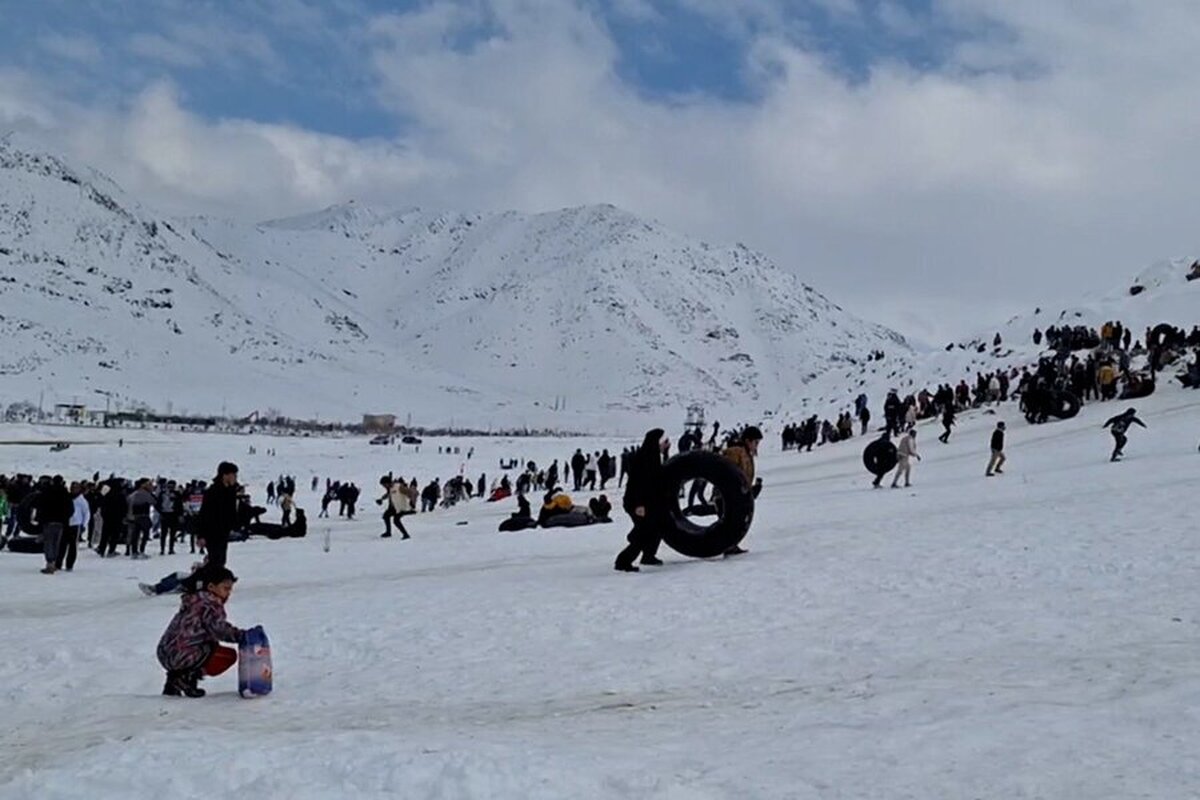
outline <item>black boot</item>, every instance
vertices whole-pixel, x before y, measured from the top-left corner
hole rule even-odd
[[[659,566],[663,564],[663,561],[655,556],[643,556],[640,561],[641,565],[654,566]]]
[[[630,563],[627,563],[618,561],[614,564],[614,568],[616,571],[631,572],[639,572],[639,568]]]
[[[168,671],[165,683],[162,692],[163,696],[181,696],[182,692],[182,683],[179,673],[172,671]]]
[[[203,698],[206,694],[204,689],[199,688],[198,683],[201,677],[201,670],[194,670],[185,674],[182,679],[180,688],[182,692],[186,697],[193,698]]]

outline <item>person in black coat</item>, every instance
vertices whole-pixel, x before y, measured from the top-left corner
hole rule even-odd
[[[1126,432],[1132,424],[1136,424],[1144,428],[1148,427],[1137,417],[1135,408],[1131,408],[1121,414],[1113,417],[1107,421],[1103,427],[1110,428],[1115,444],[1113,452],[1110,458],[1112,462],[1118,461],[1123,456],[1123,449],[1127,441]]]
[[[101,537],[98,552],[103,557],[110,557],[114,555],[118,544],[124,536],[125,519],[128,512],[128,502],[123,480],[114,478],[109,480],[102,492],[100,507],[102,519]]]
[[[990,477],[996,474],[1003,474],[1003,466],[1006,460],[1004,452],[1006,425],[1004,421],[998,421],[991,437],[991,455],[985,475]]]
[[[45,574],[53,574],[57,571],[56,564],[61,538],[69,527],[70,520],[74,512],[73,500],[62,476],[57,474],[51,482],[39,491],[35,506],[43,540],[43,547],[46,566],[40,571]]]
[[[640,553],[642,565],[659,565],[663,563],[655,555],[661,542],[663,526],[667,524],[666,498],[662,487],[663,455],[669,446],[669,440],[662,429],[655,428],[647,433],[640,448],[629,457],[628,478],[622,504],[633,522],[633,528],[627,536],[628,546],[618,554],[614,566],[617,571],[635,572],[639,569],[633,563]]]
[[[213,569],[225,568],[230,534],[238,525],[238,496],[241,488],[237,485],[238,467],[230,462],[222,462],[218,468],[217,476],[205,492],[198,517],[199,536],[204,540],[208,556],[208,566]]]

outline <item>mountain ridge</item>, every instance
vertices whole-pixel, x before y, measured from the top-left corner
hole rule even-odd
[[[537,214],[375,209],[352,201],[300,216],[249,223],[210,217],[172,217],[154,213],[99,173],[55,156],[26,149],[0,138],[0,267],[0,327],[18,343],[0,363],[0,390],[17,399],[49,393],[58,402],[101,395],[157,408],[274,407],[298,417],[319,414],[351,418],[368,411],[392,411],[437,424],[452,414],[509,424],[562,423],[575,429],[699,404],[749,414],[784,403],[816,375],[875,351],[911,352],[900,334],[856,318],[793,275],[744,245],[716,246],[689,238],[607,204],[588,205]]]

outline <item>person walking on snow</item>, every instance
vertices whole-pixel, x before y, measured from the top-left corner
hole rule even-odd
[[[669,446],[669,440],[661,428],[648,431],[640,448],[630,456],[628,467],[628,481],[624,492],[623,505],[634,525],[627,537],[628,546],[617,555],[614,566],[617,571],[636,572],[640,569],[632,562],[640,555],[642,565],[661,565],[662,561],[655,556],[662,539],[662,530],[668,523],[662,480],[664,454]]]
[[[922,460],[916,448],[916,430],[912,429],[901,437],[897,450],[898,460],[896,470],[892,484],[892,488],[898,488],[898,482],[903,474],[906,488],[910,486],[911,459]]]
[[[945,408],[943,413],[942,420],[944,431],[938,438],[943,444],[947,443],[951,433],[951,429],[956,423],[954,405],[949,403]]]
[[[746,427],[742,433],[740,441],[732,444],[723,451],[722,455],[734,463],[742,473],[746,480],[746,485],[751,488],[752,493],[756,499],[761,489],[761,480],[755,481],[755,459],[763,434],[758,427],[752,425]],[[733,545],[723,553],[727,557],[748,552],[739,545]]]
[[[1110,428],[1115,444],[1113,452],[1110,458],[1110,462],[1117,462],[1122,456],[1124,447],[1127,442],[1126,432],[1132,424],[1136,424],[1144,428],[1148,427],[1136,416],[1136,411],[1133,407],[1126,411],[1108,420],[1103,427]]]
[[[991,455],[986,472],[986,476],[990,477],[996,474],[1003,474],[1002,467],[1006,461],[1006,457],[1004,453],[1004,445],[1006,424],[1002,421],[998,421],[991,437]]]
[[[380,505],[387,504],[382,517],[385,524],[385,531],[380,538],[388,538],[392,536],[391,528],[393,523],[399,531],[403,539],[411,539],[401,520],[402,516],[413,513],[416,500],[416,491],[408,486],[403,480],[384,480],[385,494],[375,502]]]

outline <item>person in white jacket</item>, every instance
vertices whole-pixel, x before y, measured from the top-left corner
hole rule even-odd
[[[585,479],[584,484],[587,489],[595,491],[598,471],[598,454],[588,454],[586,458],[585,467]]]
[[[916,429],[914,428],[901,437],[897,450],[898,463],[891,488],[898,488],[899,479],[903,476],[905,487],[910,487],[911,459],[921,460],[916,445]]]
[[[79,483],[71,483],[70,489],[74,509],[67,528],[59,547],[56,563],[56,569],[64,569],[69,572],[73,570],[77,555],[77,546],[82,532],[88,530],[91,514],[89,505],[85,497],[85,487]]]

